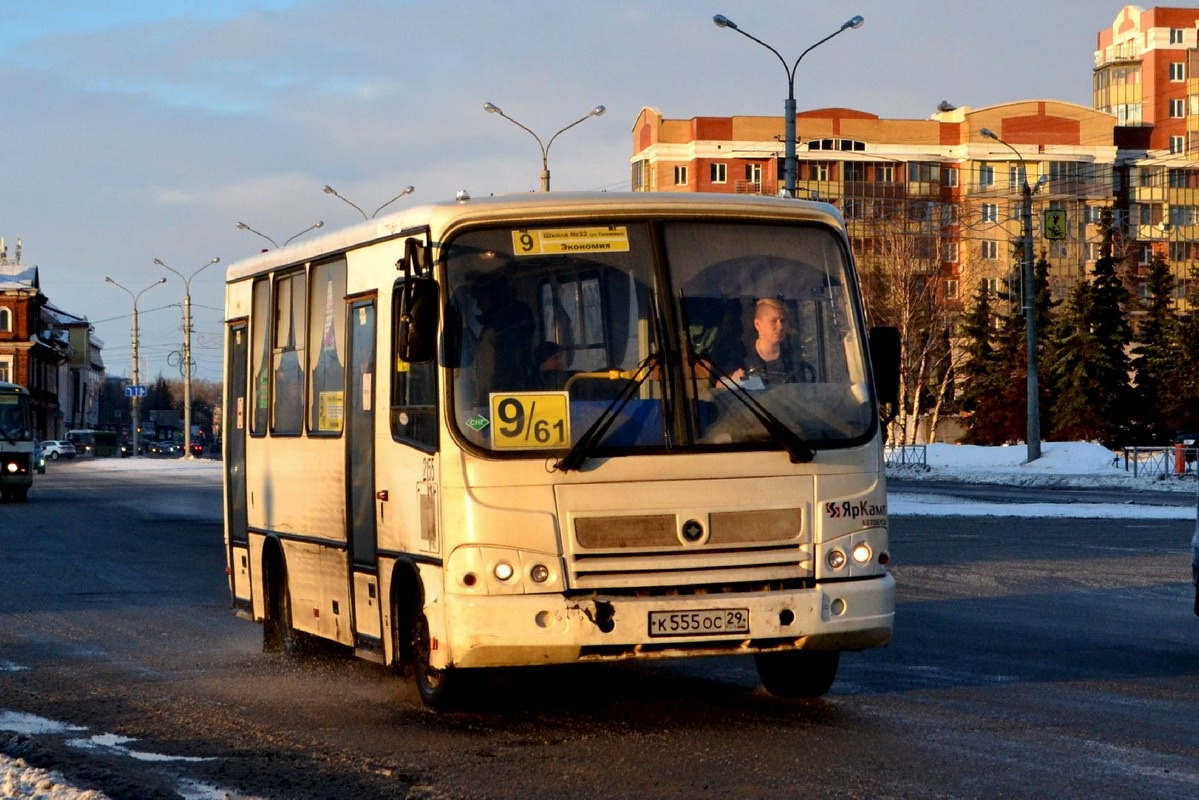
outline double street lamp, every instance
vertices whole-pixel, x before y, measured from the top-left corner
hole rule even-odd
[[[781,62],[787,75],[788,83],[788,94],[785,104],[785,115],[784,146],[785,150],[784,169],[784,196],[791,198],[795,197],[797,173],[795,76],[799,63],[809,52],[847,29],[856,29],[861,27],[864,22],[863,16],[855,16],[843,23],[840,28],[804,50],[790,67],[776,49],[742,30],[731,20],[720,14],[713,16],[713,21],[718,27],[731,29],[771,51]]]
[[[414,192],[414,186],[410,185],[404,188],[399,194],[380,206],[368,217],[365,211],[357,205],[340,194],[332,187],[328,185],[323,185],[323,192],[336,197],[354,208],[363,216],[364,220],[372,219],[381,211],[389,205],[402,198]]]
[[[1027,368],[1027,462],[1033,462],[1041,457],[1041,439],[1039,413],[1039,382],[1037,348],[1036,293],[1033,246],[1032,197],[1034,190],[1045,182],[1045,176],[1040,176],[1036,188],[1029,183],[1026,165],[1020,152],[1013,146],[1000,138],[988,128],[981,128],[981,135],[997,142],[1010,149],[1019,161],[1023,183],[1022,189],[1023,253],[1022,265],[1023,303],[1026,330]]]
[[[550,172],[548,166],[548,152],[554,141],[559,135],[592,117],[602,116],[606,110],[603,105],[597,105],[589,113],[572,123],[559,130],[549,139],[548,143],[543,143],[541,138],[533,131],[521,123],[505,114],[500,108],[487,101],[483,106],[485,111],[499,115],[532,135],[539,145],[542,153],[541,192],[550,192]]]
[[[131,419],[132,450],[135,456],[140,456],[140,452],[138,440],[139,436],[140,420],[141,385],[139,378],[139,355],[138,351],[139,339],[138,312],[138,300],[142,294],[155,286],[165,283],[167,279],[163,277],[135,293],[111,278],[106,276],[105,281],[114,285],[126,292],[132,299],[133,305],[131,329],[132,377],[133,389]]]
[[[247,231],[267,240],[277,249],[280,247],[274,239],[252,228],[245,223],[238,221],[235,226],[237,229]],[[321,228],[324,224],[323,220],[318,220],[307,228],[289,238],[285,241],[283,246],[285,246],[295,239],[310,231]]]
[[[187,276],[156,258],[153,263],[177,275],[183,280],[185,289],[183,308],[183,343],[184,413],[183,425],[184,429],[184,458],[188,459],[192,458],[191,391],[192,370],[191,343],[192,318],[191,313],[190,282],[200,272],[221,260],[214,256],[211,260]]]

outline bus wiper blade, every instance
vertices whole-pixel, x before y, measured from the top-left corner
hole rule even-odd
[[[661,361],[659,353],[653,352],[640,362],[618,396],[611,402],[588,428],[562,459],[558,460],[554,465],[554,469],[564,471],[576,470],[581,467],[594,445],[599,442],[631,398]]]
[[[808,463],[814,459],[814,451],[791,429],[753,397],[750,393],[716,365],[707,355],[691,351],[692,365],[699,364],[708,369],[732,395],[742,402],[773,438],[780,442],[789,454],[791,463]]]
[[[0,427],[0,433],[3,437],[9,444],[16,445],[17,442],[6,428]]]

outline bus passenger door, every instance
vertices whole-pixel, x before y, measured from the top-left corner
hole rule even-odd
[[[348,364],[345,441],[346,445],[347,505],[347,520],[354,614],[355,646],[374,650],[380,646],[382,630],[377,573],[377,545],[374,435],[375,431],[376,311],[374,298],[351,300],[349,307]]]
[[[248,612],[252,611],[252,602],[248,540],[247,496],[245,463],[247,424],[247,386],[248,328],[243,320],[229,326],[227,340],[227,391],[222,434],[225,448],[224,467],[227,477],[226,483],[225,512],[228,540],[227,563],[230,569],[231,585],[234,608]]]

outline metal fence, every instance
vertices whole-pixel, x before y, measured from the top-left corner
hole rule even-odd
[[[1136,476],[1165,478],[1170,477],[1194,477],[1196,473],[1196,456],[1197,448],[1178,445],[1165,447],[1125,447],[1117,460],[1123,462],[1124,469]]]
[[[908,467],[925,471],[929,469],[927,462],[927,450],[926,445],[909,445],[887,444],[884,449],[885,467]]]

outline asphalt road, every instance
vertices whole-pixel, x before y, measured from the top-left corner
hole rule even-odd
[[[219,483],[187,472],[99,473],[87,461],[52,465],[23,505],[0,505],[0,750],[62,772],[76,785],[101,789],[114,798],[781,798],[1183,797],[1199,795],[1199,631],[1189,579],[1191,521],[896,517],[891,524],[899,593],[896,638],[889,648],[844,656],[838,682],[821,701],[781,702],[759,689],[752,663],[739,658],[519,670],[488,675],[470,711],[439,715],[423,710],[410,683],[375,665],[328,652],[298,667],[261,652],[261,632],[229,611],[221,546]]]

